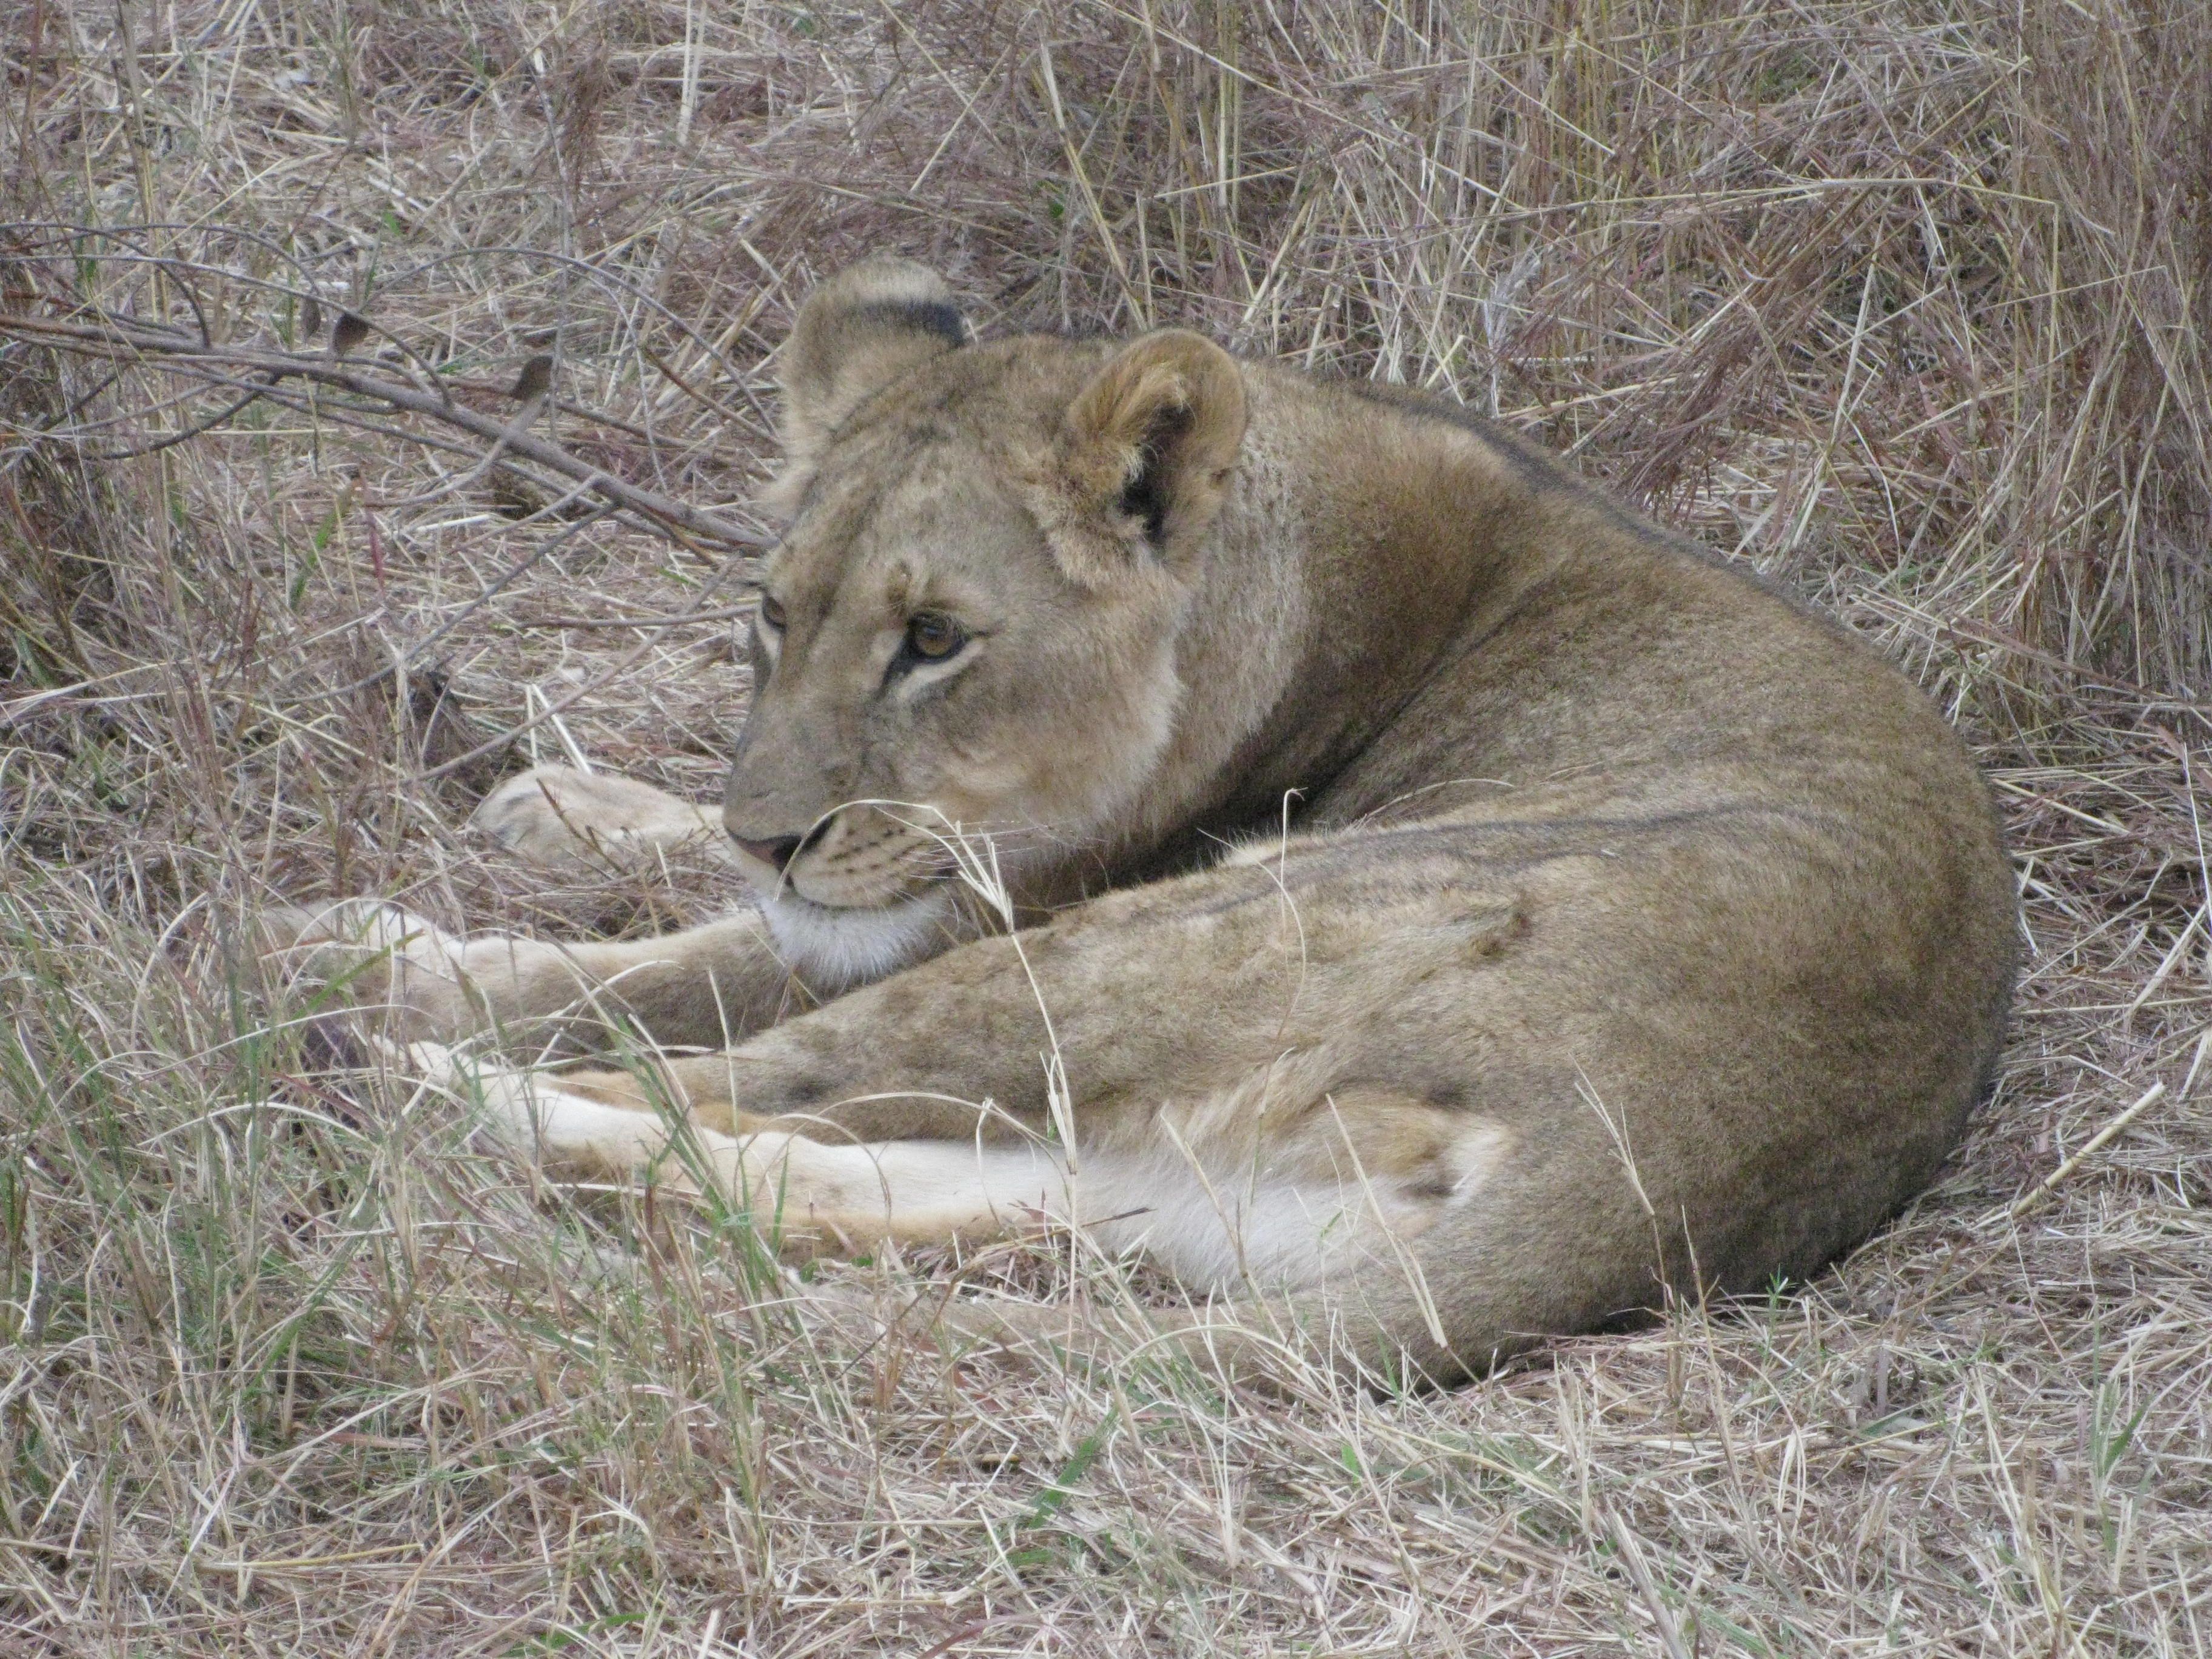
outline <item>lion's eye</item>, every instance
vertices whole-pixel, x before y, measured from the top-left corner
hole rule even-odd
[[[784,606],[773,598],[764,594],[761,598],[759,607],[759,619],[772,631],[780,633],[785,629],[786,615]]]
[[[927,661],[939,661],[952,656],[968,642],[968,635],[952,618],[941,613],[925,612],[914,617],[908,624],[904,646],[912,655]]]

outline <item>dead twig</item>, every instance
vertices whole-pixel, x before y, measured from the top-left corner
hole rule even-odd
[[[289,380],[306,380],[459,429],[493,445],[495,463],[503,449],[521,456],[662,529],[693,551],[705,553],[704,542],[746,556],[756,553],[771,539],[722,516],[619,477],[509,421],[502,421],[425,391],[370,373],[333,353],[313,355],[265,347],[213,344],[184,331],[103,313],[85,322],[0,312],[0,334],[111,362],[152,362],[254,377],[272,389]],[[236,413],[250,400],[242,398],[228,413]]]

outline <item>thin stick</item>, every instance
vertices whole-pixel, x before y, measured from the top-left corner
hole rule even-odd
[[[273,384],[289,377],[307,380],[448,424],[532,460],[669,531],[753,554],[770,538],[717,514],[615,477],[532,433],[514,431],[512,423],[444,400],[432,392],[370,374],[331,356],[246,347],[209,346],[188,332],[104,315],[96,325],[0,313],[0,334],[70,347],[108,358],[138,356],[227,367],[263,375]]]
[[[2148,1108],[2164,1097],[2167,1091],[2164,1082],[2155,1083],[2075,1152],[2062,1162],[2041,1184],[2012,1205],[2008,1214],[2015,1220],[2036,1208],[2087,1159],[2112,1140]],[[2212,1043],[2212,1031],[2200,1041],[2197,1055],[2200,1061],[2209,1043]],[[2193,1079],[2197,1067],[2192,1064],[2191,1075]]]
[[[1692,1656],[1660,1592],[1637,1539],[1616,1512],[1608,1514],[1609,1528],[1622,1563],[1656,1624],[1662,1645],[1669,1659],[1692,1659]]]
[[[757,609],[751,603],[702,611],[661,614],[634,614],[595,617],[568,616],[506,618],[503,625],[517,629],[661,629],[732,620],[751,614]]]

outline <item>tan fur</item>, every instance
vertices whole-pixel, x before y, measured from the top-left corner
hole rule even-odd
[[[2014,970],[2014,887],[1984,789],[1957,741],[1914,687],[1832,623],[1622,510],[1545,458],[1450,406],[1235,361],[1195,335],[971,343],[928,272],[886,260],[848,270],[806,304],[786,356],[787,465],[773,493],[791,520],[764,580],[785,625],[757,629],[757,689],[723,805],[762,912],[641,945],[419,945],[393,983],[418,1032],[591,1006],[626,1009],[663,1042],[714,1051],[667,1062],[659,1080],[714,1146],[692,1177],[775,1188],[789,1234],[834,1249],[1074,1219],[1158,1256],[1200,1289],[1288,1298],[1334,1322],[1366,1358],[1458,1375],[1550,1333],[1587,1329],[1678,1296],[1812,1273],[1923,1188],[1953,1144],[1996,1055]],[[561,1170],[626,1176],[666,1143],[634,1079],[572,1072],[508,1114]],[[567,781],[549,773],[505,798],[494,831],[550,845]],[[995,933],[954,864],[988,835],[1021,927]],[[682,803],[616,801],[588,833],[645,837],[683,824]],[[956,618],[971,642],[942,661],[916,656],[905,630],[930,614]],[[761,858],[803,837],[787,868]]]

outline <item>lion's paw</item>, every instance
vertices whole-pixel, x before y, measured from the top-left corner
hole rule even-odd
[[[501,846],[533,864],[553,868],[597,867],[627,862],[642,850],[695,843],[711,853],[725,851],[726,840],[717,822],[705,809],[634,780],[549,764],[535,768],[502,783],[481,801],[470,822]]]
[[[386,1028],[403,1041],[463,1037],[499,1021],[555,1012],[576,996],[575,981],[562,952],[550,944],[497,933],[464,939],[398,905],[354,898],[315,908],[277,906],[264,913],[261,922],[264,954],[293,977],[337,988],[361,1012],[385,1015]]]
[[[271,906],[258,918],[264,955],[302,979],[350,986],[363,976],[380,985],[398,970],[458,981],[464,941],[418,915],[396,904],[356,897],[316,907]]]

